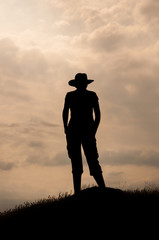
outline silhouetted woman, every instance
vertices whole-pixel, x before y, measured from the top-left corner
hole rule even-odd
[[[66,134],[68,154],[71,160],[72,166],[73,179],[74,187],[74,192],[79,193],[81,189],[81,176],[83,172],[82,156],[81,151],[81,145],[83,148],[84,152],[89,167],[90,173],[96,181],[99,187],[104,188],[105,186],[104,179],[103,179],[101,167],[98,160],[98,153],[97,149],[95,136],[100,122],[100,111],[98,98],[95,92],[87,90],[87,86],[95,80],[87,79],[87,74],[83,73],[76,74],[75,79],[69,81],[70,86],[76,87],[76,90],[67,93],[65,98],[65,102],[63,112],[63,119],[65,134]],[[70,111],[70,118],[69,115],[69,109]],[[93,112],[95,117],[93,117]]]

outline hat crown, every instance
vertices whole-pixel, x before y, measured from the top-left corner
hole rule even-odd
[[[75,80],[78,81],[86,82],[87,80],[87,74],[83,73],[77,73],[75,77]]]

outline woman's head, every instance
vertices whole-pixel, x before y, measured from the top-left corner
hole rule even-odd
[[[76,87],[78,90],[85,90],[87,88],[88,84],[92,83],[94,80],[87,79],[87,74],[83,73],[77,73],[75,77],[75,79],[69,81],[69,85],[72,86]]]

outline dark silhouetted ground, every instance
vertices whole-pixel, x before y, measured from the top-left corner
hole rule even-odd
[[[0,216],[0,233],[2,237],[1,239],[48,239],[78,239],[87,237],[101,239],[141,239],[141,236],[145,238],[151,233],[151,239],[155,239],[152,236],[158,228],[159,198],[159,191],[149,191],[145,190],[139,191],[122,191],[118,189],[108,188],[103,190],[96,187],[92,187],[81,191],[81,193],[77,195],[62,195],[58,198],[49,198],[46,200],[42,200],[36,203],[29,203],[2,214]]]

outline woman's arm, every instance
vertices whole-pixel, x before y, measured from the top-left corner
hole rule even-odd
[[[98,99],[94,105],[95,120],[94,123],[94,133],[96,134],[100,121],[101,117],[101,114]]]
[[[65,135],[67,132],[68,122],[69,110],[69,106],[68,101],[66,96],[64,106],[62,114],[64,128]]]

